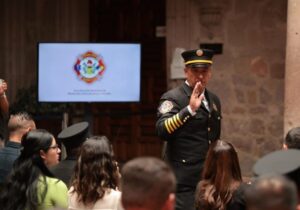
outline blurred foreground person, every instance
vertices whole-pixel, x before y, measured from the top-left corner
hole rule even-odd
[[[132,160],[125,164],[122,170],[122,180],[121,184],[122,194],[122,202],[124,209],[129,210],[173,210],[175,203],[175,197],[176,179],[174,174],[170,167],[164,162],[156,158],[144,157],[140,157]]]
[[[257,161],[253,167],[253,171],[256,176],[260,176],[270,174],[278,174],[283,176],[287,178],[295,184],[298,192],[298,201],[300,201],[300,150],[298,149],[289,149],[287,150],[281,150],[272,152],[264,156]],[[300,207],[300,202],[299,205]]]
[[[6,210],[45,210],[54,207],[67,207],[67,187],[63,182],[53,177],[48,168],[49,167],[58,163],[60,150],[52,134],[44,130],[37,129],[39,130],[33,130],[29,132],[22,137],[22,148],[20,156],[15,162],[12,171],[0,192],[0,199],[1,209]]]
[[[76,210],[98,210],[102,209],[109,210],[118,210],[122,209],[120,200],[121,196],[121,192],[118,189],[119,179],[120,177],[117,165],[113,158],[113,151],[112,146],[109,141],[105,136],[95,136],[86,140],[82,145],[79,158],[75,167],[75,172],[71,182],[71,187],[68,194],[69,199],[69,209]]]
[[[258,178],[252,184],[246,191],[246,197],[248,210],[296,210],[297,202],[297,192],[295,184],[291,181],[284,177],[279,175],[265,175]]]

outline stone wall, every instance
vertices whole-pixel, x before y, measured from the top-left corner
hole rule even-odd
[[[232,142],[238,150],[244,176],[251,176],[251,168],[256,159],[269,152],[280,148],[283,140],[283,113],[284,91],[284,79],[286,32],[287,0],[263,0],[259,1],[231,0],[224,1],[220,0],[211,1],[189,0],[167,0],[167,68],[169,72],[172,52],[178,47],[189,49],[197,48],[200,43],[223,43],[223,53],[214,57],[213,75],[208,88],[217,94],[221,98],[223,110],[222,138]],[[168,80],[169,89],[179,84],[183,80]]]
[[[300,100],[299,96],[300,82],[299,83],[300,77],[300,64],[299,60],[300,54],[300,20],[299,15],[300,5],[298,0],[288,0],[288,10],[287,29],[286,60],[285,73],[286,71],[285,78],[285,90],[284,123],[284,130],[286,134],[290,128],[300,126],[300,111],[299,100]]]

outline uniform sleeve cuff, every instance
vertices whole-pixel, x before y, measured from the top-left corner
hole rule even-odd
[[[6,98],[6,95],[4,91],[0,96],[0,98]]]
[[[189,112],[192,116],[195,116],[196,114],[196,112],[193,112],[189,104],[187,107],[187,108]]]

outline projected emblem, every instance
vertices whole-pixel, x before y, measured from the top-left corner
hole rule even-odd
[[[102,57],[91,51],[88,51],[78,57],[76,62],[74,66],[74,69],[76,73],[79,78],[87,83],[91,83],[95,81],[100,77],[101,77],[104,72],[105,68],[105,66],[103,62]]]

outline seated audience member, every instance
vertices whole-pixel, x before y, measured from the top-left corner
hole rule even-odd
[[[297,127],[290,129],[286,136],[285,139],[284,143],[283,144],[283,148],[286,149],[300,149],[300,127]]]
[[[43,210],[50,209],[54,207],[58,207],[67,208],[67,187],[63,182],[53,177],[48,167],[58,163],[60,150],[57,145],[54,137],[48,131],[37,129],[29,132],[23,136],[21,141],[22,147],[21,153],[14,163],[12,171],[1,189],[0,196],[1,209],[10,210],[24,209],[25,210]]]
[[[156,158],[146,157],[141,157],[132,160],[128,162],[123,166],[122,173],[121,187],[122,193],[122,202],[124,209],[129,210],[173,210],[175,205],[176,178],[172,170],[166,163],[161,160]]]
[[[263,175],[265,176],[258,177],[249,187],[246,191],[246,195],[247,207],[248,210],[296,210],[297,202],[297,191],[294,183],[282,176],[278,175]]]
[[[4,148],[0,150],[0,183],[2,184],[5,180],[5,179],[11,170],[14,162],[19,156],[20,155],[21,143],[22,136],[31,130],[36,128],[35,123],[32,118],[31,116],[24,112],[21,112],[11,116],[8,123],[9,136],[9,140],[6,144]]]
[[[274,173],[282,175],[286,177],[295,183],[298,191],[299,199],[300,197],[300,150],[296,149],[289,149],[287,150],[281,150],[270,153],[264,156],[257,161],[253,167],[253,171],[256,176],[259,176],[267,174]]]
[[[7,138],[7,125],[9,114],[9,103],[6,96],[5,92],[7,89],[7,83],[2,79],[0,79],[0,148],[2,148],[4,146],[4,142]]]
[[[232,144],[222,140],[218,140],[210,146],[207,154],[202,175],[202,180],[198,184],[196,189],[195,200],[195,206],[197,210],[240,210],[245,209],[244,195],[244,191],[245,185],[241,185],[242,181],[241,173],[238,156]]]
[[[104,136],[95,136],[90,138],[89,138],[83,143],[80,151],[80,155],[76,164],[74,175],[71,182],[71,187],[68,193],[69,209],[76,210],[98,210],[102,209],[109,210],[117,210],[122,209],[120,200],[122,192],[118,191],[119,178],[120,178],[117,165],[113,158],[113,151],[112,146],[108,139]]]
[[[61,131],[58,135],[58,140],[60,140],[64,145],[66,149],[67,156],[66,159],[62,160],[61,162],[50,169],[53,174],[59,179],[63,181],[64,181],[65,184],[69,186],[72,174],[73,174],[75,165],[79,154],[80,148],[83,142],[86,140],[89,126],[88,122],[81,122],[72,125],[68,127]]]

